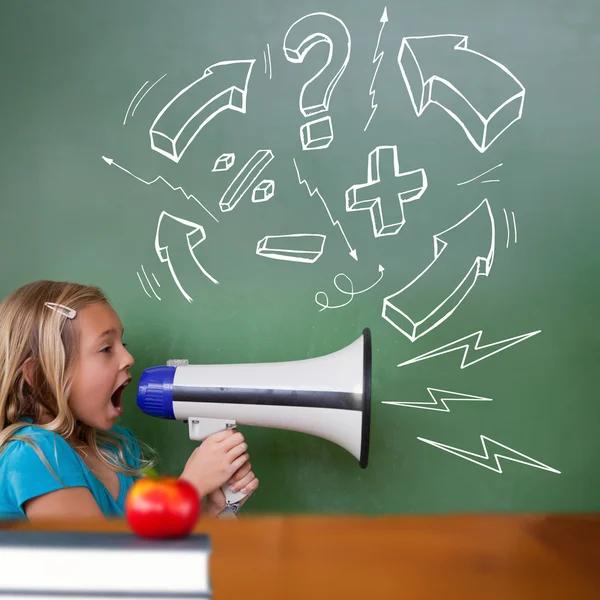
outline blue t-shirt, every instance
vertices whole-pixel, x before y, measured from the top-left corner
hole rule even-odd
[[[83,486],[89,489],[105,516],[112,517],[124,516],[124,505],[127,493],[137,477],[118,473],[121,491],[116,501],[101,481],[94,475],[74,449],[59,435],[32,424],[19,429],[15,434],[19,437],[26,437],[35,443],[53,469],[54,474],[50,472],[35,450],[26,442],[19,440],[10,440],[0,453],[0,519],[25,519],[26,515],[23,506],[27,500],[43,494],[67,487]],[[130,466],[137,466],[140,456],[138,443],[130,430],[119,426],[114,426],[112,430],[125,436],[122,450]]]

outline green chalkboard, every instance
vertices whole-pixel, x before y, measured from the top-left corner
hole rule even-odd
[[[0,293],[37,278],[66,279],[102,286],[124,322],[136,380],[144,369],[177,357],[201,364],[299,360],[329,354],[350,344],[369,326],[373,341],[373,395],[370,463],[364,471],[347,451],[326,440],[293,431],[244,426],[253,467],[262,484],[245,511],[394,513],[401,512],[596,510],[600,509],[600,416],[595,365],[600,351],[597,175],[600,83],[599,11],[596,0],[407,1],[384,4],[364,0],[319,2],[151,0],[23,0],[5,3],[0,21],[2,256]],[[183,423],[151,418],[136,409],[134,385],[128,389],[123,423],[160,453],[162,470],[178,474],[194,446]]]

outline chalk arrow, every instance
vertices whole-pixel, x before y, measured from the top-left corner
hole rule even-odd
[[[378,106],[375,102],[375,94],[374,83],[384,55],[384,51],[379,52],[379,47],[382,34],[386,23],[388,22],[387,7],[384,8],[380,21],[382,25],[379,32],[372,62],[376,65],[369,90],[369,94],[371,97],[371,104],[372,112],[365,126],[364,131],[367,129],[378,107]]]
[[[187,229],[185,236],[189,253],[197,266],[207,278],[217,285],[218,282],[203,267],[198,260],[195,254],[195,250],[198,245],[206,239],[205,229],[196,223],[177,217],[163,211],[159,217],[158,222],[155,239],[155,250],[161,262],[166,263],[177,286],[188,302],[192,302],[191,296],[186,292],[178,278],[171,260],[170,249],[173,245],[180,244],[184,233]]]
[[[368,287],[361,290],[355,291],[353,281],[344,273],[338,273],[334,279],[334,286],[343,294],[350,296],[349,300],[340,305],[330,305],[328,296],[325,292],[320,291],[315,294],[315,302],[322,307],[320,311],[327,309],[337,309],[348,305],[356,295],[364,293],[375,287],[383,278],[385,268],[381,265],[379,265],[378,270],[380,274],[378,279]],[[349,289],[343,289],[337,282],[338,277],[345,278]],[[320,297],[324,297],[324,301],[320,300]]]
[[[164,182],[168,187],[174,191],[179,191],[187,200],[192,199],[196,202],[217,222],[220,222],[216,218],[198,199],[195,195],[187,193],[181,186],[174,187],[172,184],[161,176],[158,176],[151,181],[147,181],[137,176],[114,161],[113,159],[102,156],[103,160],[110,166],[114,166],[141,182],[148,186],[152,185],[160,181]]]
[[[559,471],[532,458],[526,455],[516,451],[482,434],[480,438],[483,449],[483,454],[478,454],[422,438],[416,438],[419,440],[488,469],[499,473],[503,473],[499,458],[559,474]],[[490,458],[490,450],[494,451],[493,454],[493,462]],[[494,465],[488,464],[491,462],[495,463]]]
[[[484,397],[477,396],[428,387],[427,390],[433,402],[397,402],[387,401],[381,402],[384,404],[436,411],[441,412],[451,412],[446,402],[455,401],[492,401],[492,399]]]
[[[396,293],[383,299],[382,317],[412,341],[426,334],[451,316],[473,288],[479,276],[488,276],[493,263],[495,240],[495,231],[494,220],[490,206],[486,198],[479,206],[453,226],[433,236],[433,261],[418,276]],[[455,287],[449,291],[447,287],[446,281],[451,281]]]
[[[451,116],[463,129],[472,145],[480,152],[484,153],[500,135],[522,116],[525,94],[525,88],[515,76],[502,64],[482,54],[468,48],[468,36],[448,34],[403,38],[398,57],[398,63],[416,114],[420,116],[430,104],[436,104]]]
[[[340,232],[344,239],[345,243],[350,250],[349,255],[356,261],[358,261],[357,251],[353,248],[348,240],[341,224],[339,220],[334,220],[327,204],[325,200],[319,191],[318,186],[311,190],[311,189],[307,181],[301,177],[295,158],[293,160],[294,166],[296,170],[298,181],[300,185],[305,185],[310,197],[312,197],[316,194],[323,204],[328,215],[330,221],[334,227],[336,226],[339,228]]]
[[[157,115],[149,131],[152,149],[178,163],[191,143],[203,128],[220,113],[226,110],[245,113],[248,85],[255,59],[250,60],[226,61],[216,63],[208,67],[201,78],[194,81],[174,96]]]
[[[399,367],[405,366],[413,363],[432,358],[459,350],[463,350],[463,356],[461,362],[461,370],[472,365],[523,341],[541,332],[541,330],[532,332],[511,338],[480,346],[483,330],[471,334],[397,365]],[[474,360],[472,355],[479,356]],[[467,340],[471,340],[472,344],[468,343]],[[471,359],[467,362],[467,356]]]

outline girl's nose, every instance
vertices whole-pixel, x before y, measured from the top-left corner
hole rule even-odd
[[[123,348],[124,353],[123,358],[123,368],[130,368],[134,365],[135,361],[132,355],[127,349]]]

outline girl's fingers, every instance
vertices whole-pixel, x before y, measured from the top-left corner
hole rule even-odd
[[[234,484],[242,479],[247,476],[251,469],[251,462],[246,462],[234,475],[229,481],[229,484]]]
[[[228,437],[223,439],[222,443],[223,447],[226,451],[229,451],[238,445],[244,442],[244,438],[242,434],[237,431]]]
[[[255,476],[251,470],[249,473],[242,478],[231,485],[230,484],[230,489],[234,492],[236,492],[247,486],[251,482],[255,479]]]
[[[248,447],[247,443],[243,442],[228,451],[228,458],[236,458],[246,451]]]
[[[243,489],[243,491],[246,495],[239,501],[240,506],[242,506],[249,498],[252,494],[257,489],[259,484],[259,481],[256,477],[254,480]]]
[[[233,461],[230,466],[231,471],[234,472],[238,470],[245,463],[249,460],[249,455],[250,454],[246,453],[241,456],[240,456]]]
[[[231,438],[234,434],[236,434],[235,430],[230,429],[226,429],[215,433],[207,437],[205,441],[210,440],[216,442],[221,442],[227,439],[227,438]],[[242,436],[241,432],[239,435]]]
[[[246,494],[246,497],[250,495],[252,493],[257,489],[259,484],[259,480],[255,477],[251,482],[246,485],[241,491]]]

